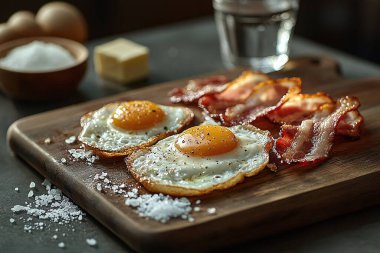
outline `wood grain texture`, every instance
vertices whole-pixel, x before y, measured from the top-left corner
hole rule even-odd
[[[158,103],[169,104],[166,94],[171,88],[185,85],[185,80],[180,80],[119,94],[115,96],[68,107],[28,117],[15,122],[8,131],[8,142],[13,151],[56,185],[79,205],[123,240],[134,249],[141,252],[158,251],[203,251],[221,247],[242,241],[265,236],[356,210],[380,202],[380,122],[377,118],[380,114],[379,96],[380,92],[380,80],[342,80],[338,73],[338,66],[332,61],[324,58],[318,59],[303,58],[292,62],[284,71],[273,73],[273,76],[300,76],[304,79],[303,90],[304,94],[323,90],[336,98],[345,95],[353,95],[358,97],[362,103],[360,110],[366,120],[362,137],[355,141],[343,141],[334,146],[331,157],[324,163],[314,168],[302,168],[295,166],[274,173],[266,170],[231,189],[217,192],[201,197],[201,208],[216,207],[217,215],[210,215],[204,211],[193,213],[196,222],[173,219],[167,225],[138,217],[134,210],[124,204],[124,198],[108,191],[101,193],[95,190],[94,174],[106,171],[112,182],[139,186],[126,170],[123,160],[100,160],[90,167],[84,162],[69,162],[65,165],[59,163],[61,158],[68,158],[68,149],[79,147],[78,143],[69,146],[64,141],[68,136],[79,134],[79,118],[86,113],[112,101],[136,99],[147,99]],[[231,77],[238,75],[242,69],[224,72]],[[49,136],[52,140],[52,144],[46,145],[43,140]]]

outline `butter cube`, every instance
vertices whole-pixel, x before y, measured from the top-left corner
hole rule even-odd
[[[148,62],[149,56],[149,52],[148,48],[123,38],[120,38],[95,47],[94,56],[95,70],[101,77],[123,83],[128,83],[140,80],[148,76],[149,70]]]

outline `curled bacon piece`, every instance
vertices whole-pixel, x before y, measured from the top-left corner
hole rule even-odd
[[[348,112],[338,124],[337,129],[337,134],[353,137],[359,137],[360,135],[360,129],[363,123],[364,123],[364,119],[363,117],[358,110],[355,110]]]
[[[281,160],[287,163],[300,162],[306,162],[305,163],[322,161],[327,157],[332,146],[338,124],[349,112],[356,111],[360,105],[359,100],[355,97],[350,97],[346,96],[339,99],[336,106],[329,104],[322,105],[315,113],[312,118],[303,120],[300,125],[283,125],[281,129],[280,136],[276,141],[275,150]]]
[[[332,98],[323,92],[312,94],[298,94],[293,96],[285,103],[277,109],[267,114],[267,118],[276,123],[297,125],[301,123],[303,120],[311,118],[322,105],[326,106],[335,107],[336,103]],[[347,112],[338,124],[337,129],[337,134],[354,137],[358,137],[360,134],[360,127],[363,122],[363,118],[357,110]]]
[[[227,84],[227,88],[219,94],[214,95],[218,101],[219,100],[240,103],[244,102],[251,94],[256,85],[260,83],[272,79],[267,75],[261,73],[250,71],[244,71],[238,78]]]
[[[212,76],[204,79],[199,79],[189,80],[188,84],[183,88],[175,88],[169,92],[170,101],[174,103],[188,103],[197,102],[199,98],[205,95],[210,94],[219,93],[226,89],[228,80],[226,76],[220,75],[216,76]]]
[[[299,124],[304,120],[310,118],[322,105],[327,104],[335,104],[334,100],[326,94],[322,92],[320,92],[313,94],[297,94],[292,96],[282,105],[276,110],[271,112],[266,116],[273,122],[283,124]]]
[[[275,110],[292,97],[292,96],[301,92],[301,80],[298,78],[283,78],[285,79],[270,80],[262,82],[248,88],[249,92],[245,92],[241,97],[237,97],[234,99],[221,99],[221,93],[213,96],[204,96],[199,101],[199,106],[205,110],[211,117],[221,121],[225,125],[235,125],[245,123],[252,123],[257,119]],[[225,97],[234,86],[229,87],[223,92]],[[237,89],[233,89],[229,97],[233,98]],[[244,85],[246,87],[249,85]]]

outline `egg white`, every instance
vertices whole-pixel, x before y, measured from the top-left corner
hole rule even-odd
[[[269,132],[258,129],[252,126],[240,126],[234,126],[229,128],[235,135],[239,141],[238,147],[227,153],[219,155],[207,157],[198,157],[186,155],[178,150],[175,146],[175,142],[179,135],[175,135],[165,138],[149,148],[148,151],[137,151],[131,155],[131,159],[127,162],[132,173],[140,182],[150,190],[161,189],[163,193],[174,193],[176,195],[196,195],[214,190],[216,186],[221,189],[230,187],[230,184],[224,186],[229,180],[236,179],[237,175],[251,176],[257,173],[266,166],[269,160],[269,147],[272,144]],[[172,191],[171,186],[186,189],[185,194],[181,194],[181,190]],[[160,186],[153,186],[157,184]]]
[[[192,117],[192,113],[189,109],[182,107],[175,107],[159,105],[159,107],[165,112],[165,117],[163,121],[148,129],[128,131],[117,127],[112,124],[112,115],[113,113],[119,105],[119,103],[112,103],[106,105],[99,109],[82,117],[81,122],[82,130],[79,135],[78,138],[81,142],[89,146],[103,151],[112,152],[116,152],[151,142],[155,138],[163,133],[173,132],[176,133],[187,122],[189,117]]]

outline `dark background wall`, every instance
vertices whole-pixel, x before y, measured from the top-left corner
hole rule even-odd
[[[375,62],[380,63],[380,0],[301,0],[298,21],[296,28],[296,34],[326,45]],[[212,15],[212,0],[193,0],[189,1],[169,0],[72,0],[67,2],[74,4],[83,12],[89,24],[90,40],[98,37],[162,25],[188,19]],[[0,22],[5,22],[11,14],[18,10],[24,9],[36,12],[47,0],[15,0],[11,1],[0,1]]]

